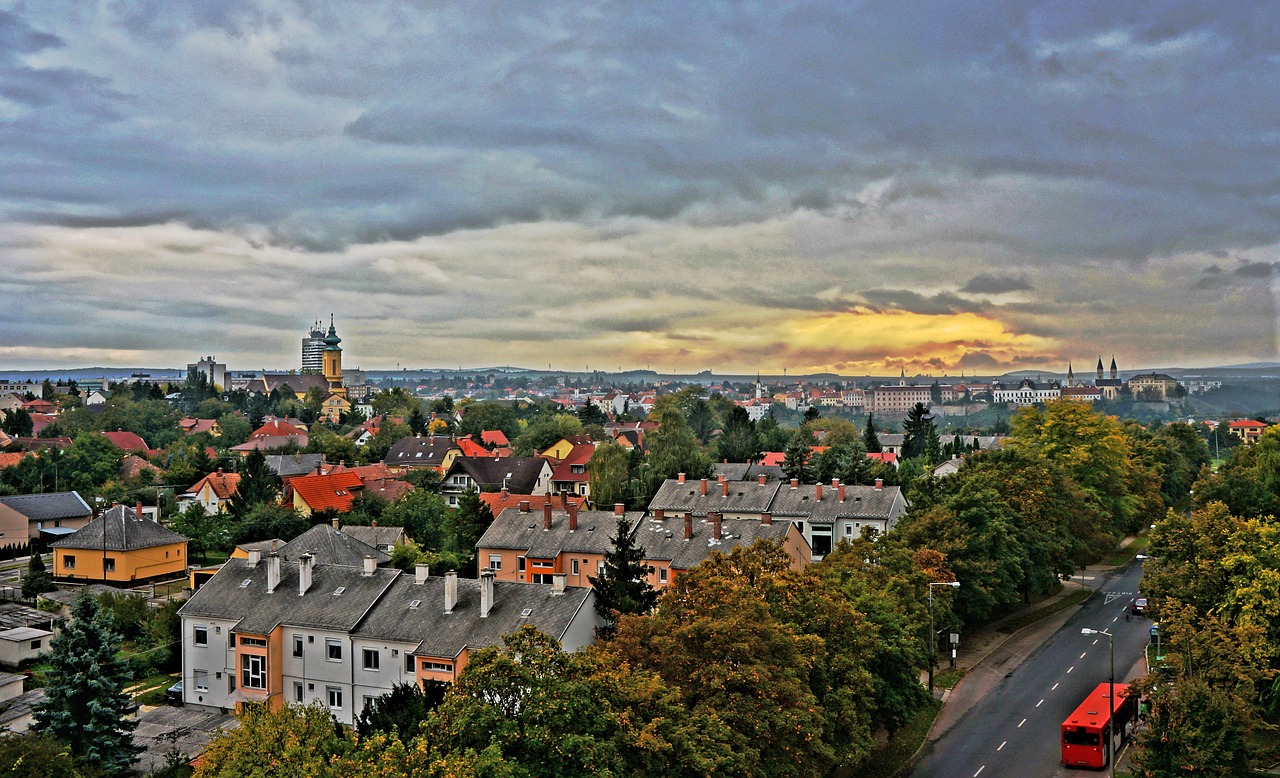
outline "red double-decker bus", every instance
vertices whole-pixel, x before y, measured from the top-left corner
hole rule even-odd
[[[1107,738],[1111,738],[1114,753],[1118,752],[1128,737],[1128,726],[1137,714],[1137,696],[1128,696],[1128,684],[1114,684],[1115,700],[1109,700],[1109,683],[1103,683],[1098,685],[1063,723],[1061,731],[1062,765],[1069,767],[1088,767],[1101,769],[1106,767],[1108,755]]]

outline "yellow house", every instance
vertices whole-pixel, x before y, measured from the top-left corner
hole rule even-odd
[[[338,423],[342,414],[349,413],[352,407],[352,403],[344,396],[340,394],[332,392],[323,399],[320,414],[321,417],[333,423]]]
[[[584,443],[588,444],[593,442],[589,436],[585,435],[574,436],[562,438],[554,444],[541,452],[540,456],[560,461],[568,457],[573,451],[576,446]]]
[[[184,574],[187,568],[187,538],[152,521],[142,518],[124,506],[115,506],[70,536],[53,544],[54,560],[53,575],[59,579],[73,579],[114,583],[127,583],[165,576]]]

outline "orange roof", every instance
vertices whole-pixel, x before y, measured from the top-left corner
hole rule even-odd
[[[759,464],[765,466],[781,466],[785,460],[785,452],[763,452]]]
[[[366,493],[374,494],[390,502],[394,502],[415,488],[412,484],[405,481],[392,479],[373,479],[364,481],[364,489]]]
[[[509,446],[510,443],[506,435],[500,430],[485,430],[481,432],[481,442],[487,446]]]
[[[112,432],[102,432],[100,434],[108,438],[115,445],[126,452],[141,452],[144,454],[150,454],[149,448],[143,439],[135,433],[128,431],[123,431],[119,430]]]
[[[27,455],[27,452],[19,452],[15,453],[0,453],[0,470],[17,464],[23,457]]]
[[[379,462],[373,464],[358,466],[349,466],[342,463],[327,466],[322,474],[349,473],[354,473],[364,482],[390,479],[394,477],[394,473],[386,464]]]
[[[543,506],[550,500],[553,509],[567,510],[566,499],[565,495],[535,495],[500,492],[495,493],[482,493],[478,495],[481,501],[488,505],[494,516],[508,508],[518,508],[521,502],[529,501],[531,510],[542,510]]]
[[[207,475],[191,487],[188,491],[198,493],[207,483],[219,501],[228,499],[236,492],[241,475],[237,473],[224,473],[220,468],[217,472]]]
[[[294,493],[299,496],[313,512],[332,509],[342,512],[349,510],[354,499],[355,492],[363,488],[364,483],[356,473],[347,472],[324,475],[312,475],[294,478],[290,481]]]
[[[1242,419],[1240,420],[1235,420],[1230,422],[1229,427],[1234,428],[1265,428],[1271,426],[1266,423],[1251,419]]]
[[[589,479],[585,469],[586,464],[595,451],[595,443],[576,443],[570,453],[553,468],[552,481],[585,481]],[[582,472],[573,472],[573,465],[583,466]]]
[[[303,430],[288,422],[276,419],[272,419],[263,423],[258,429],[254,430],[250,437],[251,440],[264,437],[275,436],[283,436],[296,435],[301,436],[306,434]]]
[[[487,448],[468,437],[458,438],[456,442],[461,451],[463,456],[472,457],[487,457],[493,455]]]
[[[866,452],[866,458],[886,463],[893,464],[897,462],[897,454],[892,452]]]

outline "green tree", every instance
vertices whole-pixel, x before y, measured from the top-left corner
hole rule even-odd
[[[494,402],[478,402],[466,404],[463,418],[458,427],[458,433],[479,440],[481,433],[487,430],[500,430],[510,440],[515,437],[517,426],[515,411],[508,405]]]
[[[653,568],[643,563],[644,549],[635,545],[631,522],[625,518],[619,518],[610,550],[604,555],[604,566],[599,577],[589,577],[596,594],[595,609],[605,623],[600,629],[601,635],[607,637],[613,633],[619,617],[626,614],[642,614],[654,609],[659,595],[647,581]]]
[[[1133,762],[1137,768],[1136,774],[1145,778],[1164,778],[1168,776],[1210,776],[1228,778],[1250,774],[1248,737],[1255,719],[1247,703],[1228,691],[1212,687],[1200,679],[1181,679],[1176,685],[1149,683],[1141,684],[1151,703],[1147,728],[1139,733]]]
[[[867,419],[863,435],[863,443],[865,450],[869,453],[878,453],[882,452],[882,447],[875,428],[873,414],[868,413]]]
[[[785,476],[790,479],[795,479],[802,483],[812,483],[814,473],[810,466],[810,461],[812,446],[812,439],[807,429],[801,428],[793,436],[786,448],[782,469]]]
[[[776,452],[784,450],[791,437],[791,431],[781,427],[778,423],[771,407],[761,420],[757,423],[756,427],[760,440],[760,448],[762,452]]]
[[[805,410],[802,416],[802,424],[818,421],[821,417],[821,413],[816,406],[809,405]]]
[[[648,465],[645,503],[655,493],[665,479],[675,478],[682,471],[688,478],[697,479],[710,476],[712,471],[711,462],[700,446],[696,436],[684,418],[675,395],[659,397],[649,418],[660,426],[647,435],[648,453],[646,459]]]
[[[414,406],[406,420],[407,425],[411,433],[415,435],[421,435],[426,433],[428,424],[428,420],[420,406]]]
[[[494,520],[494,516],[488,504],[481,499],[478,491],[472,486],[459,495],[457,508],[453,518],[457,534],[456,549],[473,549]]]
[[[241,415],[236,413],[226,413],[218,418],[218,424],[222,436],[217,440],[222,448],[229,448],[247,442],[253,430],[249,421]]]
[[[47,570],[42,555],[38,553],[32,553],[29,558],[26,575],[22,583],[22,596],[26,599],[33,599],[40,594],[56,590],[57,588],[53,581],[51,574]]]
[[[608,417],[601,408],[588,398],[586,402],[579,408],[576,415],[584,426],[593,425],[603,425],[608,421]]]
[[[29,437],[33,435],[34,424],[30,413],[22,408],[17,408],[3,415],[3,422],[0,422],[0,430],[10,436],[17,437]]]
[[[330,761],[351,751],[355,737],[336,722],[327,707],[317,701],[305,706],[290,704],[275,710],[264,704],[247,704],[238,716],[239,727],[219,731],[210,742],[194,774],[195,778],[215,778],[221,776],[260,776],[264,778],[291,778],[304,775],[309,776],[336,777],[342,774]]]
[[[244,517],[232,524],[232,541],[237,544],[273,539],[290,540],[306,531],[309,526],[309,521],[297,511],[275,503],[259,503],[247,509]]]
[[[716,441],[716,456],[718,460],[732,462],[752,462],[760,456],[761,450],[760,438],[754,422],[752,422],[746,409],[735,405],[723,416],[722,433]]]
[[[425,549],[431,551],[446,551],[460,554],[467,559],[474,549],[463,547],[456,534],[456,528],[444,499],[439,495],[420,489],[415,489],[389,505],[383,512],[383,520],[387,526],[403,527],[407,535]]]
[[[579,435],[582,431],[582,423],[576,416],[566,413],[545,414],[519,432],[512,442],[514,452],[521,456],[533,456],[537,455],[563,438]]]
[[[14,732],[4,732],[0,737],[0,769],[5,778],[48,778],[53,775],[68,778],[91,778],[97,772],[92,768],[77,762],[69,746],[49,735],[34,733],[19,734]]]
[[[243,522],[250,512],[260,506],[276,502],[278,498],[276,480],[268,468],[264,454],[259,450],[254,449],[243,460],[240,472],[240,478],[235,492],[229,500],[230,513],[239,520]]]
[[[619,444],[613,441],[608,441],[598,444],[587,463],[587,469],[591,499],[596,506],[610,506],[620,503],[626,503],[629,495],[630,467],[630,453]]]
[[[120,639],[113,629],[110,616],[89,595],[81,594],[72,603],[71,619],[51,641],[45,700],[35,707],[35,731],[53,736],[70,747],[75,756],[109,774],[122,774],[130,770],[140,749],[132,741],[136,722],[126,717],[132,700],[123,690],[128,680],[127,665],[119,656]]]
[[[375,732],[396,733],[401,739],[408,741],[419,734],[423,723],[430,713],[443,702],[448,685],[442,682],[427,680],[424,687],[414,683],[396,683],[390,692],[374,698],[362,711],[356,722],[356,729],[363,738]]]
[[[221,511],[210,514],[199,503],[192,503],[170,520],[172,529],[188,538],[192,551],[199,554],[202,562],[207,561],[209,551],[229,550],[231,534],[231,516]]]
[[[904,436],[902,450],[902,459],[911,459],[925,456],[931,434],[936,438],[936,429],[933,418],[929,413],[929,408],[923,403],[917,403],[908,411],[906,419],[903,423]]]

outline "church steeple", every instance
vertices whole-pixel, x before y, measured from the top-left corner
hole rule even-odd
[[[346,392],[342,376],[342,350],[340,346],[341,341],[336,332],[331,313],[331,323],[324,341],[325,347],[322,353],[322,372],[329,385],[329,391],[340,396],[345,396]]]
[[[1110,378],[1114,380],[1118,379],[1118,374],[1117,367],[1115,359],[1113,354],[1111,359],[1110,368]]]
[[[1072,387],[1075,385],[1075,381],[1071,361],[1069,360],[1068,372],[1066,378],[1068,387]]]
[[[1104,379],[1104,369],[1103,362],[1100,356],[1099,356],[1096,369],[1098,381]]]

